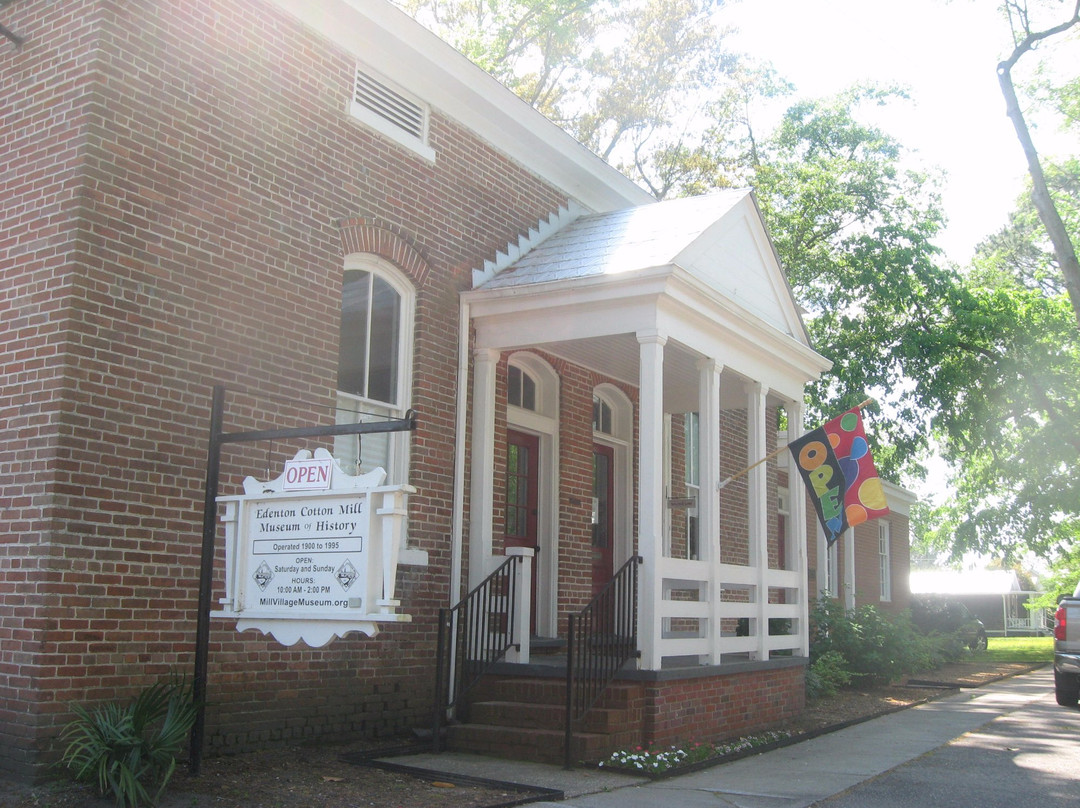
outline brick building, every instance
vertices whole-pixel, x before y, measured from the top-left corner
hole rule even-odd
[[[266,430],[417,416],[413,432],[231,445],[222,455],[219,494],[237,495],[246,477],[270,480],[298,450],[327,449],[342,470],[385,469],[387,483],[412,490],[389,587],[405,619],[367,626],[318,647],[237,629],[227,603],[210,628],[205,747],[219,754],[300,739],[388,736],[430,723],[438,610],[455,604],[511,552],[534,585],[509,662],[532,674],[532,649],[565,641],[567,621],[625,563],[639,557],[637,659],[626,676],[637,713],[626,732],[641,740],[722,737],[768,726],[802,709],[807,599],[807,521],[780,518],[780,462],[766,464],[719,492],[717,482],[775,447],[778,411],[800,424],[803,385],[827,367],[810,346],[752,196],[742,191],[659,204],[421,27],[384,2],[277,0],[18,0],[0,9],[0,22],[22,40],[0,48],[0,249],[4,430],[0,444],[5,529],[0,552],[0,771],[30,778],[54,757],[71,705],[123,698],[170,672],[191,669],[199,610],[200,545],[212,387],[226,385],[228,430]],[[213,574],[214,603],[230,600],[221,544]],[[906,522],[891,534],[896,561],[906,558]],[[790,513],[806,512],[801,490],[790,490]],[[770,634],[772,619],[787,620],[789,632]]]

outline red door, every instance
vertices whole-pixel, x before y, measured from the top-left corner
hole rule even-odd
[[[613,543],[614,522],[613,518],[614,488],[614,452],[612,448],[594,444],[593,461],[592,554],[592,590],[594,597],[613,577]]]
[[[507,436],[507,446],[504,537],[506,546],[537,548],[538,473],[539,437],[508,429]],[[536,615],[536,585],[538,566],[534,559],[532,581],[530,631],[535,635]]]

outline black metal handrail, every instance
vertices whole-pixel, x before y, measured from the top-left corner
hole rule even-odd
[[[623,565],[610,581],[581,612],[568,618],[565,734],[564,749],[566,769],[572,768],[572,743],[574,724],[581,722],[600,698],[621,667],[630,659],[639,655],[637,644],[637,609],[638,567],[643,559],[635,555]]]
[[[493,572],[453,608],[440,608],[438,622],[434,716],[433,725],[433,750],[441,751],[441,730],[450,709],[475,685],[488,669],[503,658],[511,647],[520,647],[521,638],[513,637],[516,616],[518,568],[523,556],[509,556],[503,564]]]

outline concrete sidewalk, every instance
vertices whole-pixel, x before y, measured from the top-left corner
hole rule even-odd
[[[741,808],[803,808],[901,765],[1053,691],[1052,670],[1048,667],[956,694],[805,741],[687,775],[656,781],[595,769],[566,770],[549,765],[518,762],[453,753],[414,755],[394,758],[389,762],[431,772],[516,783],[563,792],[565,801],[532,803],[551,808],[650,808],[662,803],[688,808],[723,805]]]

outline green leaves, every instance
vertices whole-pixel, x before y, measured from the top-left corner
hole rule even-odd
[[[811,420],[821,420],[858,402],[867,392],[881,401],[888,417],[875,420],[870,431],[880,472],[895,479],[903,471],[911,471],[932,440],[957,471],[956,497],[929,517],[926,540],[950,547],[957,557],[969,550],[1012,556],[1029,549],[1047,556],[1077,539],[1080,504],[1074,473],[1080,462],[1080,341],[1046,241],[1030,202],[1022,206],[1006,230],[983,245],[974,271],[966,275],[945,263],[932,241],[944,222],[933,178],[902,169],[903,149],[885,133],[860,121],[860,106],[885,100],[891,95],[862,88],[833,99],[791,106],[775,135],[761,145],[755,187],[795,295],[810,311],[807,326],[816,349],[834,362],[832,370],[809,389]],[[1053,173],[1055,189],[1069,215],[1077,210],[1080,164],[1072,160]]]
[[[75,719],[66,726],[61,736],[69,740],[61,761],[73,771],[76,780],[95,780],[101,794],[112,794],[120,808],[137,808],[156,804],[175,768],[176,756],[183,747],[196,718],[196,707],[192,700],[191,688],[185,682],[174,680],[156,683],[142,691],[128,704],[108,703],[90,711],[80,705],[72,707]],[[149,791],[157,784],[154,794]]]

